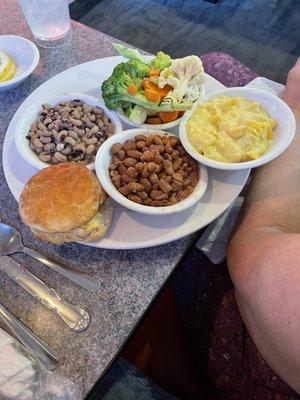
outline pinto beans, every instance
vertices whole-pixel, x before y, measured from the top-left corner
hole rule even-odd
[[[190,157],[183,148],[179,139],[173,136],[167,135],[149,134],[151,135],[137,135],[133,138],[125,141],[123,144],[117,142],[111,147],[112,159],[109,169],[111,178],[113,184],[119,192],[130,200],[140,204],[156,207],[169,206],[185,199],[192,193],[199,179],[199,170],[197,162]]]

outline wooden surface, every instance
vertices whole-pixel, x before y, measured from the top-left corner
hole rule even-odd
[[[185,328],[182,321],[171,283],[169,283],[166,288],[159,297],[143,322],[120,354],[147,376],[169,393],[180,399],[199,400],[207,400],[211,398],[212,391],[207,380],[198,367],[196,359],[189,338],[185,332]]]

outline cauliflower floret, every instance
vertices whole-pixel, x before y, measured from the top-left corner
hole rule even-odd
[[[162,71],[158,79],[158,85],[161,89],[167,84],[175,88],[165,97],[179,102],[185,100],[190,101],[194,101],[199,98],[201,87],[204,82],[204,70],[200,58],[194,55],[192,55],[179,59],[172,60],[170,67]]]

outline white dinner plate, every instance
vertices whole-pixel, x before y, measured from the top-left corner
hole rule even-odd
[[[142,214],[131,211],[116,204],[112,225],[106,237],[89,245],[100,248],[121,249],[132,249],[150,247],[170,242],[191,234],[207,225],[223,213],[239,194],[247,180],[250,170],[227,171],[208,169],[208,184],[207,191],[198,204],[180,213],[166,216],[155,216]],[[12,119],[7,131],[3,148],[3,164],[6,180],[11,191],[17,201],[27,180],[38,171],[20,157],[15,145],[14,136],[16,123],[20,115],[33,103],[53,95],[74,92],[80,92],[101,97],[101,83],[109,76],[116,65],[125,60],[120,55],[91,61],[71,68],[51,78],[36,89],[21,105]],[[207,94],[225,87],[207,74],[205,88]],[[178,134],[178,126],[170,131]]]

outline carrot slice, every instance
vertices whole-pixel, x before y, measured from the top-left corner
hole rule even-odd
[[[168,93],[174,89],[173,87],[169,85],[166,85],[162,88],[160,88],[161,94],[162,92],[162,97],[164,98]]]
[[[143,78],[142,82],[142,86],[144,90],[148,89],[154,92],[156,92],[160,94],[163,99],[171,90],[173,90],[173,87],[169,85],[165,85],[163,88],[159,88],[158,85],[153,82],[148,78]]]
[[[151,76],[158,77],[160,74],[160,69],[156,68],[152,68],[149,73],[150,78]]]
[[[161,101],[161,94],[157,92],[153,91],[149,89],[145,89],[144,92],[144,96],[149,100],[153,102],[158,103]]]
[[[168,112],[159,112],[159,116],[163,122],[163,123],[167,123],[176,120],[178,118],[179,112],[177,111],[172,111]]]
[[[132,84],[130,84],[127,89],[127,92],[132,95],[136,95],[138,91],[138,90],[137,86],[136,86]]]
[[[150,116],[152,117],[148,117],[145,122],[148,124],[161,124],[162,122],[161,118],[156,116]]]
[[[147,89],[151,89],[151,83],[152,83],[149,78],[143,78],[142,81],[142,86],[144,90]]]

